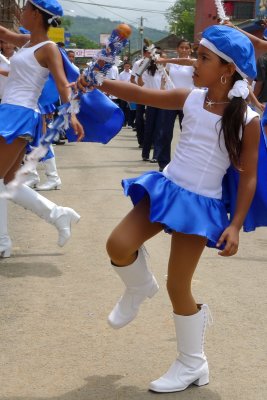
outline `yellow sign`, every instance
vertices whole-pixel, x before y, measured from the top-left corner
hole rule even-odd
[[[55,42],[55,43],[60,42],[65,42],[64,35],[64,28],[58,28],[50,27],[48,31],[48,35],[49,39]]]

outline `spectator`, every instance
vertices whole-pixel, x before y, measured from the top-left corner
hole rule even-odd
[[[145,106],[143,105],[137,105],[136,108],[136,123],[135,121],[136,126],[137,138],[139,146],[139,149],[143,147],[144,136],[145,122]],[[136,72],[137,72],[140,65],[144,60],[144,58],[150,57],[150,53],[147,46],[143,46],[143,58],[140,58],[142,59],[136,61],[133,65],[130,82],[134,84],[137,84],[137,77]]]
[[[134,123],[136,110],[130,108],[130,104],[124,100],[120,100],[120,106],[122,109],[124,113],[125,117],[125,126],[128,126],[128,128],[132,128],[134,127]],[[132,72],[130,68],[131,66],[130,62],[127,59],[124,63],[123,67],[123,71],[119,74],[119,80],[129,82],[131,78],[131,74]]]
[[[80,69],[79,68],[75,63],[75,52],[73,50],[69,50],[65,53],[67,53],[68,58],[77,71],[80,73]]]

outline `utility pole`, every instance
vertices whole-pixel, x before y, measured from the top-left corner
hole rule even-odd
[[[141,50],[141,55],[143,58],[143,35],[144,31],[143,22],[143,17],[141,17],[140,20],[140,26],[139,30],[140,34]]]

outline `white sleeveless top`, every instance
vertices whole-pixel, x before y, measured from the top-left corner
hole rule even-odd
[[[148,73],[148,71],[145,71],[142,75],[142,79],[144,84],[143,87],[153,89],[161,89],[162,76],[162,72],[158,70],[157,69],[154,75],[154,76]]]
[[[10,58],[10,72],[5,87],[2,99],[2,103],[5,103],[22,106],[33,109],[37,109],[37,103],[45,83],[49,74],[49,69],[41,66],[35,57],[35,51],[41,47],[48,43],[54,43],[50,41],[45,41],[31,47],[23,47]]]
[[[193,77],[194,68],[191,66],[185,66],[174,64],[167,64],[166,68],[169,72],[169,74],[170,78],[173,83],[175,88],[183,88],[191,90],[194,88]]]
[[[166,177],[178,185],[190,191],[204,196],[221,199],[222,195],[222,180],[230,164],[229,156],[225,146],[224,136],[222,132],[219,141],[220,122],[221,116],[211,113],[203,108],[206,94],[206,90],[200,89],[195,89],[189,94],[184,105],[184,118],[182,124],[182,130],[179,142],[177,145],[173,159],[166,167],[163,172]],[[245,123],[247,124],[255,117],[260,116],[248,106]]]

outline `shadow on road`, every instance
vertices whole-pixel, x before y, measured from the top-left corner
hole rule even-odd
[[[199,400],[219,400],[222,398],[218,394],[213,392],[207,387],[198,388],[193,386],[183,392],[175,393],[159,394],[147,391],[141,390],[133,386],[124,386],[116,387],[116,383],[124,376],[116,375],[109,375],[107,376],[93,376],[86,378],[87,384],[80,388],[66,393],[64,394],[52,397],[22,397],[18,396],[12,397],[0,397],[0,400],[148,400],[155,399],[159,400],[163,399],[174,400],[192,400],[197,398]]]
[[[23,277],[30,276],[45,278],[52,278],[57,277],[62,275],[62,273],[55,265],[51,263],[37,262],[32,263],[26,262],[6,262],[0,263],[0,276],[8,278],[19,278]],[[35,253],[34,258],[37,257]]]

